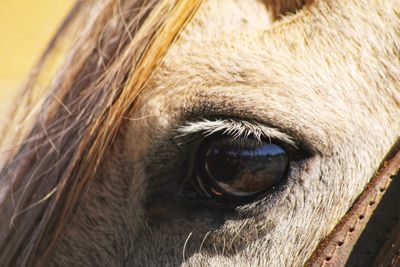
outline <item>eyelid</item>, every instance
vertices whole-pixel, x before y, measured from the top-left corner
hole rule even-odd
[[[184,140],[193,135],[201,134],[205,137],[209,136],[215,133],[221,133],[230,136],[235,139],[240,138],[245,139],[250,136],[257,140],[261,141],[266,139],[273,140],[278,140],[296,149],[298,146],[294,139],[290,136],[281,132],[275,128],[266,126],[260,123],[253,121],[248,121],[228,119],[219,119],[213,120],[204,119],[194,122],[189,122],[177,129],[177,138]]]

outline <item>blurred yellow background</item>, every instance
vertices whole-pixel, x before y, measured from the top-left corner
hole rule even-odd
[[[20,85],[54,33],[64,17],[75,2],[74,0],[0,0],[0,111],[3,116],[5,106],[9,103],[13,96],[18,90]]]

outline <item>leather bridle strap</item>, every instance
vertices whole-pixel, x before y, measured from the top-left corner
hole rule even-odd
[[[332,232],[322,241],[307,262],[305,266],[326,266],[400,266],[400,221],[398,217],[400,213],[400,146],[397,144],[382,165],[379,172],[375,176],[364,191],[358,198],[352,207],[348,212],[336,226]],[[379,241],[376,237],[380,231],[383,239]],[[372,243],[371,238],[376,238]]]

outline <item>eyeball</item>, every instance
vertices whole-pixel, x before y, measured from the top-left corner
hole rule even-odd
[[[248,199],[272,188],[282,181],[285,176],[289,163],[288,156],[284,148],[278,144],[272,143],[268,141],[261,141],[250,138],[243,140],[226,137],[214,138],[201,144],[198,151],[196,159],[196,166],[194,175],[195,183],[199,189],[206,197],[224,201],[239,201]]]

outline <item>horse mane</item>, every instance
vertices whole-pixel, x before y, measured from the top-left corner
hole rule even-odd
[[[90,1],[81,0],[76,3],[28,78],[18,99],[8,121],[2,129],[3,139],[1,145],[14,144],[4,155],[0,165],[0,262],[2,266],[10,266],[43,265],[50,255],[68,220],[74,213],[81,198],[103,159],[112,146],[126,115],[134,108],[136,99],[180,32],[193,16],[202,0],[114,0]],[[40,81],[43,75],[51,76],[50,82],[43,86]]]

